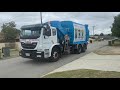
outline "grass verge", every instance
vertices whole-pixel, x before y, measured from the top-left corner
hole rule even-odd
[[[69,71],[58,72],[44,76],[43,78],[120,78],[120,72],[112,71],[103,71],[99,70],[85,69],[81,69],[77,70],[73,70]]]

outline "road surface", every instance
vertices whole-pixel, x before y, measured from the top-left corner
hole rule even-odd
[[[88,48],[86,52],[85,53],[77,54],[65,55],[61,57],[59,61],[55,62],[40,61],[30,60],[32,59],[27,59],[19,57],[5,60],[1,60],[0,63],[0,78],[41,78],[39,77],[50,72],[60,67],[61,66],[62,66],[79,58],[97,49],[106,45],[107,45],[107,41],[103,41],[101,42],[95,42],[91,44],[88,45]]]

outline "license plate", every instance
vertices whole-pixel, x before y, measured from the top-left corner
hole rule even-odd
[[[30,53],[26,53],[26,56],[30,56]]]
[[[41,57],[41,55],[37,55],[37,57]]]

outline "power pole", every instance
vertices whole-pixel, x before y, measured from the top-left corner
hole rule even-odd
[[[94,35],[94,30],[95,26],[93,26],[93,37]]]
[[[42,12],[40,12],[40,13],[41,25],[42,23]]]

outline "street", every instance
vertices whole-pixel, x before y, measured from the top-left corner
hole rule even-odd
[[[41,78],[39,77],[50,72],[64,65],[81,57],[97,49],[106,45],[107,45],[107,41],[102,41],[100,42],[95,42],[91,44],[88,45],[88,48],[86,52],[84,53],[79,54],[75,54],[65,55],[61,57],[59,61],[55,62],[40,61],[30,60],[32,59],[27,59],[19,57],[10,59],[8,60],[4,60],[0,61],[0,78]]]

